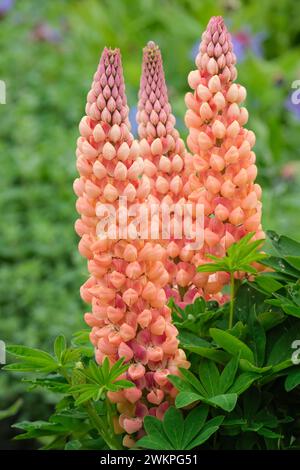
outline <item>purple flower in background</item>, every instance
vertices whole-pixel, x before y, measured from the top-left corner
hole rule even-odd
[[[129,114],[129,118],[131,126],[131,131],[135,138],[136,136],[137,138],[138,129],[138,125],[136,120],[137,108],[138,107],[134,106],[130,108]]]
[[[47,23],[44,22],[39,24],[34,28],[33,33],[33,38],[37,41],[53,43],[57,43],[61,41],[61,35],[60,31],[54,28]]]
[[[4,17],[11,9],[14,6],[15,0],[0,0],[0,18]]]
[[[292,95],[291,95],[286,99],[285,104],[285,108],[292,113],[296,120],[300,120],[300,103],[296,103],[292,98]]]
[[[197,42],[195,42],[191,50],[190,51],[189,56],[194,62],[195,60],[199,50],[199,46],[200,44],[198,40]]]
[[[248,50],[252,51],[257,57],[263,57],[263,49],[262,45],[264,40],[266,37],[266,32],[260,32],[256,34],[252,34],[248,28],[245,28],[232,35],[233,50],[239,62],[243,61]]]

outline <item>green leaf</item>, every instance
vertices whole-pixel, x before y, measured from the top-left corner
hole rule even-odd
[[[44,388],[55,393],[66,393],[70,390],[70,386],[65,380],[65,379],[57,375],[53,377],[41,378],[36,378],[32,380],[28,379],[23,379],[22,381],[31,385],[29,390],[31,390],[38,387]]]
[[[175,404],[177,408],[181,408],[189,405],[197,401],[201,400],[202,396],[198,394],[193,392],[181,392],[176,396],[175,403]]]
[[[244,359],[242,359],[238,362],[240,362],[240,367],[242,371],[249,372],[255,372],[259,374],[264,374],[271,371],[272,370],[272,366],[258,367],[253,365],[253,364],[246,360]]]
[[[294,368],[296,369],[292,369],[288,374],[285,381],[285,389],[288,393],[296,387],[300,385],[300,369],[298,368]]]
[[[257,276],[255,280],[259,287],[269,294],[271,294],[276,291],[282,288],[283,284],[274,279],[274,278],[266,276],[262,274],[258,276]]]
[[[275,256],[271,256],[261,262],[263,264],[272,268],[276,271],[277,271],[291,277],[296,278],[298,279],[299,275],[299,271],[292,267],[285,259],[276,257]]]
[[[202,396],[209,397],[219,394],[219,383],[220,377],[218,369],[215,363],[212,361],[205,359],[201,361],[199,368],[199,377],[204,388],[206,393]]]
[[[193,348],[197,349],[198,347],[203,348],[210,348],[211,344],[207,341],[192,333],[185,330],[181,330],[179,335],[178,338],[181,344],[184,348]]]
[[[254,357],[253,353],[248,346],[237,338],[226,332],[222,330],[215,328],[211,328],[209,331],[214,341],[226,351],[234,356],[240,355],[240,357],[248,360],[249,362],[254,363]]]
[[[164,448],[168,450],[172,449],[172,446],[164,432],[163,427],[163,423],[159,420],[156,418],[152,416],[146,416],[144,419],[144,427],[147,434],[151,436],[151,439],[156,440],[159,442],[162,447],[156,448],[159,450],[163,450]],[[138,441],[139,446],[141,441]]]
[[[259,374],[250,372],[245,372],[238,376],[236,380],[233,385],[229,388],[228,392],[231,393],[236,393],[239,395],[249,388],[255,380],[257,380],[260,376]]]
[[[218,416],[214,418],[207,422],[202,431],[197,438],[196,438],[190,443],[186,449],[190,450],[201,445],[211,437],[219,428],[222,423],[224,416]]]
[[[128,380],[122,379],[123,380],[118,380],[116,381],[112,384],[107,386],[107,388],[108,388],[113,385],[113,386],[117,386],[118,389],[124,389],[136,387],[134,386],[136,385],[132,382]]]
[[[208,403],[221,408],[225,411],[230,412],[235,408],[237,401],[237,394],[235,393],[228,393],[226,394],[222,394],[211,397],[208,399],[206,399]]]
[[[186,369],[180,368],[180,371],[184,379],[191,385],[192,385],[192,389],[190,389],[196,391],[199,393],[205,396],[206,394],[206,390],[202,385],[201,383],[192,372]]]
[[[208,415],[208,407],[204,405],[200,405],[192,410],[188,415],[185,420],[184,425],[184,431],[182,443],[182,448],[184,449],[188,448],[189,443],[194,439],[204,425]]]
[[[300,256],[286,256],[285,259],[290,265],[300,271]]]
[[[174,407],[170,407],[166,412],[164,416],[163,423],[163,427],[165,434],[172,445],[174,449],[182,449],[182,440],[184,429],[184,421],[182,413]]]
[[[10,364],[4,367],[5,370],[8,370],[22,372],[51,372],[57,370],[58,364],[53,357],[49,354],[45,352],[40,350],[17,345],[11,345],[7,347],[7,351],[11,354],[17,357],[21,361],[20,363]]]
[[[66,349],[66,340],[64,336],[63,335],[59,335],[55,340],[54,345],[54,352],[58,361],[61,362],[62,355]]]
[[[196,392],[196,390],[192,387],[190,383],[177,376],[170,374],[169,376],[168,374],[168,379],[179,391]]]
[[[263,428],[265,427],[258,429],[257,432],[258,434],[263,436],[267,438],[276,439],[282,439],[284,436],[280,434],[276,433],[273,431],[267,428]]]
[[[209,359],[219,364],[226,364],[230,358],[230,355],[226,352],[213,347],[209,348],[195,347],[185,347],[183,348],[187,350],[193,352],[198,355],[207,359]]]
[[[65,445],[64,450],[78,450],[82,448],[82,445],[80,441],[78,440],[71,440]]]
[[[0,410],[0,420],[2,420],[15,415],[19,412],[19,411],[22,406],[23,402],[24,401],[20,398],[16,400],[11,406],[4,410]]]
[[[265,357],[266,341],[266,334],[264,329],[257,319],[256,313],[253,308],[252,314],[249,318],[248,325],[248,336],[250,337],[248,343],[252,350],[254,354],[254,358],[256,366],[262,366],[264,362]]]
[[[137,446],[140,447],[147,449],[154,450],[174,450],[170,443],[168,441],[164,441],[161,437],[156,435],[154,436],[150,435],[152,436],[146,436],[142,437],[138,442],[137,440]]]
[[[276,232],[272,231],[267,231],[267,234],[271,241],[277,252],[283,256],[287,256],[291,255],[298,256],[300,255],[300,243],[286,236],[279,236]]]
[[[10,345],[5,349],[11,354],[19,358],[32,359],[36,359],[48,361],[54,361],[54,359],[50,354],[46,352],[41,350],[18,345]]]
[[[286,320],[283,327],[280,325],[275,329],[273,329],[268,339],[268,351],[266,365],[272,365],[274,366],[283,362],[287,360],[291,360],[292,352],[293,354],[292,344],[294,341],[300,338],[300,324],[299,320],[291,317],[287,320]]]
[[[224,393],[230,388],[234,381],[237,372],[239,361],[239,355],[237,356],[232,358],[225,367],[220,377],[220,382],[219,387],[221,392]]]

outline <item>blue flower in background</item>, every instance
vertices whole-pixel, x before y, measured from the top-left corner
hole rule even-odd
[[[131,126],[131,131],[135,138],[136,137],[137,137],[138,130],[138,126],[136,120],[137,108],[138,107],[134,106],[130,108],[129,114],[129,118]]]
[[[244,61],[247,50],[251,51],[258,57],[263,57],[263,42],[266,37],[266,32],[260,32],[256,34],[252,34],[248,28],[244,28],[244,29],[232,35],[233,50],[239,62]]]
[[[245,27],[244,29],[237,32],[231,35],[233,46],[233,50],[239,62],[242,62],[245,58],[247,50],[251,51],[258,57],[263,57],[263,42],[266,37],[266,32],[260,32],[256,34],[252,34],[249,28]],[[189,55],[192,60],[195,60],[199,50],[200,43],[197,41],[192,48]]]
[[[53,28],[52,26],[45,22],[38,24],[33,31],[33,38],[37,41],[52,43],[58,43],[62,40],[61,33],[58,29]]]
[[[195,60],[199,50],[199,46],[200,44],[198,40],[193,46],[191,50],[190,51],[189,56],[194,62]]]
[[[4,17],[10,10],[14,5],[15,1],[16,0],[0,0],[0,17]]]

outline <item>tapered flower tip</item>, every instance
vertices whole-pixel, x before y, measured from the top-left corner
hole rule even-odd
[[[159,47],[154,41],[149,41],[143,51],[143,55],[142,74],[140,84],[138,110],[137,117],[137,121],[139,125],[139,134],[140,138],[154,139],[158,137],[163,137],[168,134],[172,134],[174,129],[175,119],[171,112],[171,107],[168,100],[168,94],[166,86],[161,53]]]
[[[120,125],[124,123],[129,126],[127,99],[126,98],[122,64],[120,50],[116,49],[104,48],[97,70],[94,76],[91,89],[87,97],[87,104],[86,111],[88,116],[95,121],[107,123],[111,125],[116,124]]]
[[[209,75],[218,75],[225,81],[230,81],[235,80],[237,74],[235,66],[236,61],[236,57],[234,53],[231,38],[223,19],[221,16],[215,16],[210,19],[205,32],[202,35],[202,40],[199,48],[199,52],[196,58],[196,64],[202,73]]]

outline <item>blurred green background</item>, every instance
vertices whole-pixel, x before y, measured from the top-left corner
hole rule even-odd
[[[85,98],[104,45],[121,47],[129,103],[134,132],[136,128],[134,121],[141,64],[142,48],[150,38],[160,43],[163,55],[170,98],[182,136],[186,135],[184,124],[184,93],[188,91],[187,76],[193,65],[201,35],[211,15],[223,15],[232,35],[238,62],[239,82],[246,86],[248,91],[247,105],[250,115],[249,125],[257,134],[256,150],[260,181],[264,190],[264,227],[300,239],[299,203],[300,199],[299,156],[300,106],[291,102],[292,82],[300,78],[300,19],[298,2],[291,0],[168,0],[0,0],[0,79],[5,81],[7,90],[6,105],[0,105],[1,122],[0,127],[0,208],[1,216],[0,245],[0,339],[8,342],[48,348],[57,334],[62,332],[69,336],[83,325],[82,316],[85,310],[79,296],[79,287],[87,277],[86,264],[77,254],[77,240],[73,228],[76,215],[72,183],[76,175],[74,151],[78,134],[77,126],[84,112]],[[43,397],[35,393],[26,396],[17,419],[35,419],[44,417],[52,402],[52,396]],[[0,370],[0,409],[5,408],[24,392],[24,384]],[[12,419],[0,422],[0,448],[7,448]]]

